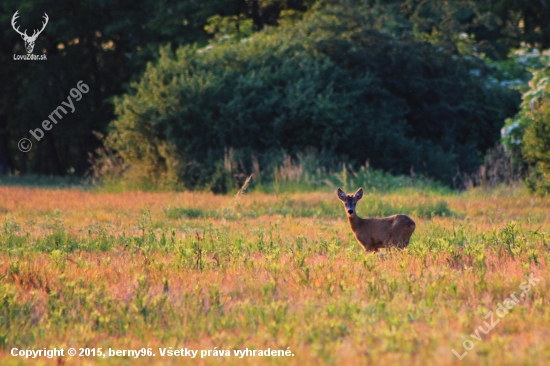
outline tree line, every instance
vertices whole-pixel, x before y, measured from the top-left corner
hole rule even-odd
[[[321,163],[347,158],[359,165],[369,158],[373,166],[398,174],[413,169],[447,183],[457,170],[469,172],[476,168],[486,151],[498,141],[504,120],[515,115],[521,103],[520,93],[501,82],[509,76],[491,65],[507,60],[511,50],[521,46],[550,48],[550,3],[511,0],[441,1],[432,0],[236,1],[59,1],[53,9],[45,2],[7,0],[0,5],[0,16],[3,26],[0,79],[0,173],[8,174],[85,175],[97,155],[97,150],[116,152],[128,168],[126,173],[167,182],[175,182],[189,188],[208,184],[219,175],[229,148],[245,172],[255,162],[265,167],[281,149],[291,154],[312,148],[319,152]],[[79,105],[26,153],[19,152],[18,141],[42,123],[80,79],[91,89]],[[25,53],[23,40],[10,26],[14,11],[19,10],[21,29],[38,28],[45,12],[51,20],[36,42],[35,53],[47,55],[47,61],[14,61],[12,55]]]

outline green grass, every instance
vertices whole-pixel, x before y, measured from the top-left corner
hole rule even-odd
[[[231,220],[238,220],[244,217],[255,218],[265,215],[277,215],[308,218],[312,217],[330,219],[342,218],[342,206],[334,203],[334,201],[321,200],[317,205],[312,205],[307,201],[296,199],[285,193],[280,195],[275,204],[270,204],[255,202],[249,207],[244,207],[232,205],[214,210],[186,207],[170,207],[165,210],[166,217],[172,219],[186,218],[190,219],[201,218],[223,218]],[[441,198],[424,196],[420,202],[401,201],[396,203],[390,202],[376,193],[365,194],[361,201],[358,213],[361,217],[372,217],[389,216],[397,212],[424,218],[443,217],[455,217],[459,215],[451,210],[446,200]]]
[[[5,210],[0,224],[0,363],[10,365],[36,365],[36,360],[11,357],[11,348],[34,349],[57,347],[131,349],[152,348],[157,357],[80,357],[37,360],[45,364],[61,363],[115,365],[125,364],[288,365],[359,365],[546,364],[550,350],[546,345],[550,280],[547,269],[549,257],[548,199],[501,192],[473,192],[462,195],[431,193],[411,188],[385,194],[367,191],[357,210],[364,217],[408,212],[418,225],[407,250],[388,250],[381,255],[365,253],[354,239],[336,193],[280,194],[276,196],[256,193],[235,198],[195,193],[151,193],[103,194],[75,191],[3,189]],[[474,341],[475,348],[460,362],[451,352],[451,348],[463,352],[462,344],[508,296],[517,292],[531,271],[542,279],[491,332]],[[159,356],[159,347],[188,348],[198,350],[291,349],[293,357],[246,358],[211,356],[192,360]]]

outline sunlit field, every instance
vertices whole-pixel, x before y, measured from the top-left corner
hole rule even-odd
[[[522,189],[473,190],[463,193],[442,193],[410,188],[391,193],[366,191],[356,210],[361,217],[379,217],[403,212],[414,219],[417,227],[407,250],[366,253],[353,237],[342,206],[335,192],[284,194],[251,193],[223,196],[204,193],[97,193],[85,191],[0,187],[0,363],[4,365],[42,364],[174,365],[178,364],[219,365],[529,365],[550,364],[549,254],[550,222],[550,199],[527,195]],[[151,348],[155,356],[131,357],[71,356],[33,359],[11,356],[11,350],[56,348],[131,350]],[[289,356],[234,356],[234,350],[291,350]],[[199,350],[196,358],[160,356],[159,348]],[[200,350],[218,350],[221,355],[201,357]],[[513,306],[504,300],[513,295],[519,300]]]

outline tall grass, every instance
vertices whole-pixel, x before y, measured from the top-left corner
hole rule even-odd
[[[491,192],[451,195],[404,189],[386,193],[375,191],[366,192],[357,209],[364,217],[410,211],[418,226],[406,251],[392,250],[380,255],[365,253],[353,237],[342,208],[334,192],[264,194],[257,192],[228,196],[199,193],[136,193],[114,194],[0,187],[4,211],[0,211],[0,364],[36,364],[38,360],[13,358],[10,349],[40,349],[46,347],[96,347],[119,349],[153,348],[157,356],[132,359],[127,357],[40,359],[43,364],[75,363],[98,364],[224,364],[324,365],[405,364],[409,365],[496,364],[545,364],[549,350],[546,344],[550,281],[548,273],[549,200],[520,193],[492,196]],[[485,314],[514,292],[532,271],[541,280],[512,311],[488,334],[475,343],[475,347],[461,362],[452,354],[485,319]],[[202,360],[160,357],[158,347],[229,350],[238,349],[292,349],[293,358],[263,358],[209,357]]]
[[[333,164],[333,167],[329,169],[321,167],[315,154],[298,154],[296,159],[292,159],[289,155],[285,155],[282,163],[275,167],[273,175],[259,182],[255,182],[254,189],[261,192],[274,194],[333,190],[340,187],[347,191],[362,187],[367,190],[378,192],[391,192],[403,189],[412,188],[419,190],[444,193],[450,193],[451,190],[436,182],[424,177],[417,176],[413,173],[409,176],[396,176],[371,168],[368,162],[357,169],[344,163]],[[263,173],[262,177],[267,176]]]
[[[233,149],[226,149],[223,161],[219,162],[211,182],[202,185],[191,187],[197,191],[211,191],[215,193],[227,193],[233,196],[244,183],[247,177],[253,175],[254,179],[249,182],[250,190],[272,194],[293,193],[331,190],[339,186],[352,188],[363,186],[363,188],[384,192],[388,192],[406,188],[413,188],[428,191],[450,192],[448,188],[434,181],[424,177],[415,175],[411,169],[411,176],[396,176],[371,168],[368,161],[362,166],[352,166],[341,161],[335,161],[333,157],[310,150],[292,155],[292,156],[282,151],[278,153],[274,152],[262,156],[262,164],[256,155],[246,157],[241,154],[235,154]],[[121,159],[107,159],[106,167],[112,167],[117,173],[106,173],[102,180],[103,173],[95,171],[93,176],[90,180],[99,191],[118,193],[135,190],[160,192],[185,190],[184,184],[175,182],[158,184],[151,180],[127,179],[119,178],[124,168]]]

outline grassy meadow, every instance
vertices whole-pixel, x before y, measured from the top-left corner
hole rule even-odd
[[[0,365],[26,365],[147,365],[154,364],[239,365],[550,365],[550,277],[549,273],[550,199],[531,196],[520,188],[475,189],[461,193],[407,187],[386,193],[367,189],[356,210],[361,217],[406,213],[415,220],[417,227],[408,249],[368,255],[353,237],[342,206],[334,191],[322,190],[309,193],[264,193],[256,191],[236,196],[191,192],[144,193],[138,192],[110,193],[70,189],[55,189],[0,186]],[[74,357],[27,359],[10,355],[12,349],[56,348],[97,348],[122,350],[152,348],[156,357]],[[488,334],[475,330],[491,319],[484,317],[514,292],[520,301],[504,315]],[[231,356],[161,357],[158,348],[231,351]],[[294,355],[286,357],[235,357],[232,350],[257,349],[288,350]],[[521,297],[520,287],[530,273],[540,281]],[[463,344],[472,349],[460,360],[451,352],[466,353]]]

